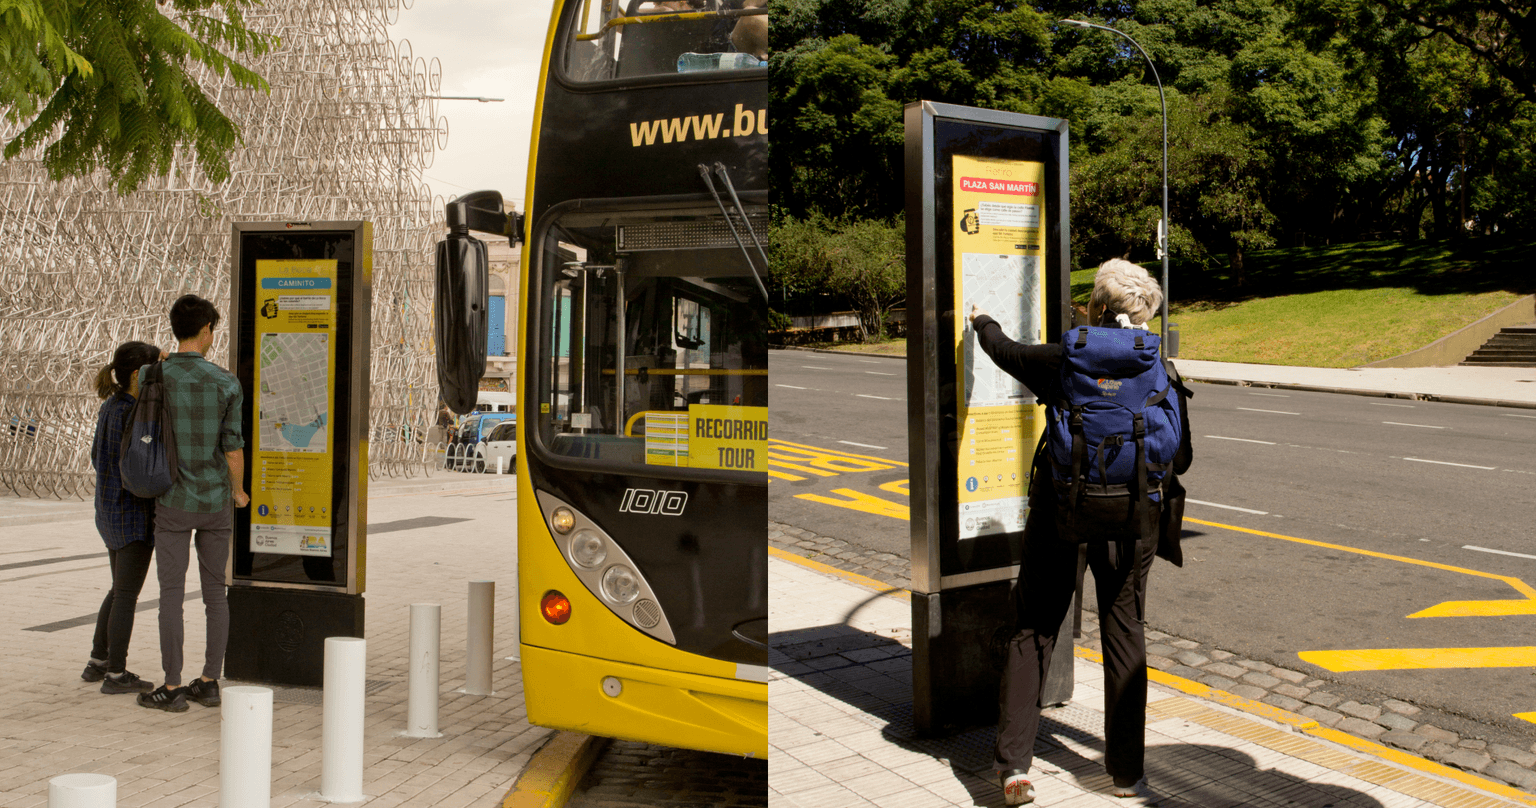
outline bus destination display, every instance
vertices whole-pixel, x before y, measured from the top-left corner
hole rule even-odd
[[[1030,458],[1043,428],[1042,409],[1022,384],[996,366],[980,347],[968,319],[973,303],[995,319],[1009,337],[1026,344],[1041,343],[1045,317],[1045,253],[1041,223],[1045,220],[1044,163],[958,155],[952,157],[954,265],[954,300],[958,303],[954,337],[963,366],[957,369],[957,409],[961,433],[957,468],[959,539],[1022,531],[1025,520]]]
[[[257,553],[330,557],[333,551],[331,507],[334,441],[331,410],[335,397],[335,353],[337,260],[257,260],[256,265],[256,351],[253,418],[254,454],[252,460],[250,550]]]

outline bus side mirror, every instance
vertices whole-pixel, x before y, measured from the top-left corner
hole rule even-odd
[[[471,412],[476,405],[479,382],[485,370],[487,347],[489,303],[488,298],[488,257],[485,243],[462,232],[450,232],[447,239],[437,244],[436,257],[437,290],[435,312],[436,358],[441,397],[452,411],[461,415]]]

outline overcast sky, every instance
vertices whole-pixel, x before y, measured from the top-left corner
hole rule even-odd
[[[448,147],[437,152],[424,180],[445,200],[472,190],[496,190],[522,210],[533,113],[540,65],[553,0],[415,0],[412,9],[402,8],[398,22],[389,28],[392,40],[409,39],[415,57],[437,58],[443,67],[440,95],[503,98],[503,102],[438,101],[438,115],[448,119]]]

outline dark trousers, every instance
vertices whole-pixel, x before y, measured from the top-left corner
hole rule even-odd
[[[206,627],[205,660],[201,675],[211,679],[220,678],[226,649],[229,624],[229,615],[225,577],[232,532],[232,511],[229,506],[217,513],[192,513],[160,505],[156,510],[155,526],[157,571],[160,588],[159,621],[162,662],[167,687],[179,687],[182,683],[184,628],[183,623],[186,577],[192,551],[195,546]]]
[[[91,659],[106,660],[108,672],[119,673],[125,671],[127,653],[131,639],[138,598],[147,575],[153,552],[152,544],[147,541],[132,541],[119,551],[108,548],[109,562],[113,580],[99,611],[92,646]]]
[[[1043,680],[1075,589],[1078,546],[1058,538],[1052,508],[1032,508],[1026,527],[1024,553],[1014,597],[1019,629],[1008,645],[1008,656],[1000,690],[1000,717],[995,754],[995,770],[1030,770],[1041,713],[1039,701]],[[1128,551],[1119,559],[1110,558],[1109,544],[1089,544],[1088,560],[1095,582],[1105,670],[1106,768],[1110,776],[1133,781],[1143,775],[1145,713],[1147,696],[1146,658],[1143,620],[1147,574],[1156,553],[1156,538],[1135,545],[1141,557],[1140,576],[1133,575],[1134,558]]]

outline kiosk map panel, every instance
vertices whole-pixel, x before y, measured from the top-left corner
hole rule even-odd
[[[257,260],[256,265],[256,354],[254,387],[256,391],[252,430],[254,445],[250,550],[261,553],[330,557],[333,552],[332,530],[333,424],[331,409],[335,398],[336,260]]]
[[[954,290],[960,316],[954,318],[960,382],[955,385],[961,446],[957,465],[958,539],[1021,532],[1026,519],[1030,458],[1043,429],[1043,409],[1021,383],[997,367],[980,347],[967,316],[973,303],[995,319],[1010,338],[1029,345],[1041,342],[1045,317],[1045,253],[1041,222],[1045,221],[1044,163],[955,154],[952,159]]]

